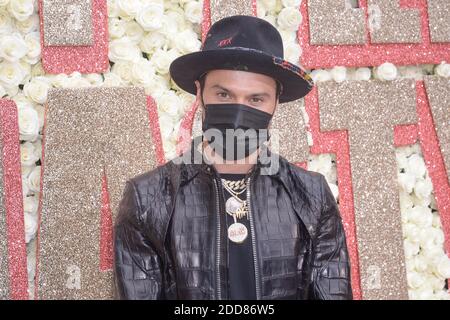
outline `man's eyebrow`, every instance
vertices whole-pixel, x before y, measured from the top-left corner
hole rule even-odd
[[[214,85],[210,88],[215,88],[224,90],[225,91],[231,91],[229,90],[228,89],[221,86],[221,85],[216,84]]]
[[[271,95],[266,92],[263,92],[259,93],[253,93],[248,96],[250,96],[254,97],[255,96],[265,96],[270,98]],[[217,88],[225,91],[230,92],[230,90],[220,85],[216,84],[217,85],[214,85],[210,88]]]

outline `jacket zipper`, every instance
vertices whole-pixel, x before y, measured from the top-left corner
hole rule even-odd
[[[216,178],[214,178],[214,183],[216,199],[216,211],[217,223],[216,246],[216,299],[221,301],[221,294],[220,271],[220,233],[221,229],[220,220],[220,209],[219,190],[218,183]],[[250,186],[251,178],[249,177],[247,181],[247,196],[248,210],[250,225],[252,245],[254,265],[255,275],[256,297],[257,301],[261,299],[260,279],[259,268],[257,259],[256,244],[256,238],[254,228],[255,228],[251,211],[250,193]]]
[[[254,265],[255,275],[256,295],[256,299],[259,300],[261,299],[260,278],[259,270],[258,265],[257,259],[256,244],[256,238],[254,228],[254,224],[252,215],[251,211],[250,190],[250,186],[251,178],[249,177],[247,181],[247,195],[248,211],[250,223],[251,235],[253,254]]]
[[[216,179],[214,179],[214,183],[216,198],[216,205],[217,223],[216,244],[216,295],[216,299],[219,300],[221,299],[221,295],[220,274],[220,233],[221,229],[220,222],[220,206],[219,199],[218,184]]]

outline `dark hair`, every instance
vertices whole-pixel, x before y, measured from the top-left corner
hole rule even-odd
[[[202,94],[204,89],[205,83],[205,81],[207,72],[205,72],[198,78],[199,83],[200,83],[201,92]],[[282,87],[281,83],[277,80],[275,78],[276,84],[276,101],[281,93]]]

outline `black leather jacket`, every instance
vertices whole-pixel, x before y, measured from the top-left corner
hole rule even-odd
[[[161,166],[132,178],[126,182],[114,228],[114,272],[116,299],[228,299],[227,280],[227,236],[222,191],[215,168],[205,163],[193,164],[178,163],[172,160]],[[262,175],[260,160],[248,175],[250,182],[247,193],[250,204],[250,219],[254,260],[257,299],[352,299],[350,275],[350,264],[342,222],[337,204],[323,175],[297,167],[279,155],[279,171],[270,175]]]

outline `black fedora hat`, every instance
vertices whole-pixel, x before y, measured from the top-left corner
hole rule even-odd
[[[171,77],[180,88],[192,94],[196,94],[195,80],[208,71],[218,69],[240,70],[264,74],[278,80],[282,85],[282,91],[279,97],[279,103],[292,101],[303,97],[313,88],[313,82],[309,74],[299,66],[284,60],[284,53],[281,35],[275,27],[266,20],[254,16],[240,15],[226,17],[214,23],[210,28],[200,51],[186,54],[175,59],[171,64],[169,69]]]

